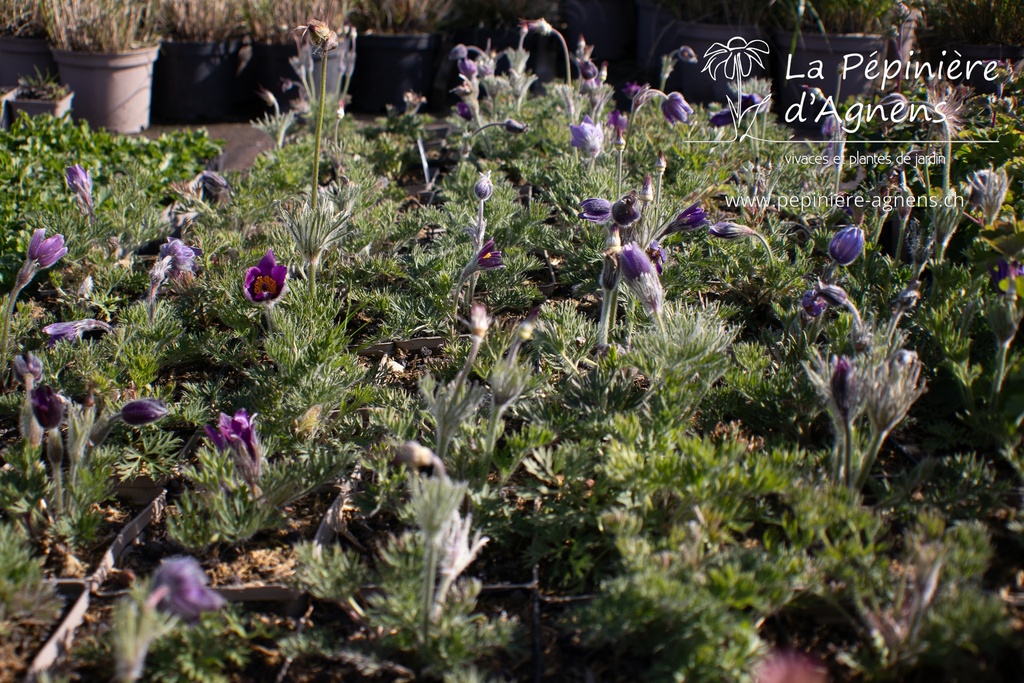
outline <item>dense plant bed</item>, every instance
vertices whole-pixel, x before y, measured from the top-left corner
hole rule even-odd
[[[770,83],[741,81],[728,108],[692,108],[679,95],[637,86],[627,112],[609,112],[611,89],[581,47],[572,79],[531,98],[525,51],[506,53],[512,68],[496,77],[492,55],[467,46],[452,53],[462,75],[459,106],[442,128],[415,112],[420,101],[369,125],[316,113],[335,107],[310,89],[311,116],[274,113],[258,123],[280,143],[245,172],[223,176],[200,167],[216,149],[202,134],[131,143],[51,120],[15,122],[0,203],[11,317],[0,335],[4,380],[0,403],[0,536],[0,566],[19,565],[0,593],[0,617],[29,634],[55,619],[57,560],[88,557],[104,536],[99,512],[116,504],[114,484],[151,480],[167,490],[167,506],[98,585],[73,648],[55,673],[87,680],[115,673],[118,680],[696,680],[705,681],[1020,679],[1020,363],[1021,137],[1017,81],[1002,97],[975,99],[909,82],[884,102],[919,102],[946,115],[944,125],[868,120],[858,128],[831,123],[822,142],[795,142],[764,106]],[[27,606],[16,598],[28,590],[47,597]],[[311,23],[309,33],[326,46],[331,36]],[[809,201],[841,196],[851,208]]]

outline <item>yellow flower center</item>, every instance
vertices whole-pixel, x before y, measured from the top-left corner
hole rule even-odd
[[[263,275],[258,277],[257,277],[253,283],[253,296],[255,297],[263,295],[275,296],[278,292],[278,286],[275,280],[269,276]]]

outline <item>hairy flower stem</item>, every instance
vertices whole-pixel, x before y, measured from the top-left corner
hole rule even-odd
[[[621,197],[622,174],[623,164],[623,154],[624,150],[620,149],[616,149],[616,191],[615,198]]]
[[[569,56],[569,52],[567,44],[561,33],[557,30],[552,30],[552,32],[558,39],[562,47],[565,60],[566,72],[566,79],[567,85],[571,88],[572,84],[571,69],[571,61]],[[574,111],[572,111],[572,103],[570,98],[569,116],[570,120],[570,124],[574,124]]]
[[[0,378],[5,373],[8,365],[8,351],[10,326],[14,311],[17,298],[23,286],[17,286],[10,292],[7,304],[5,308],[2,330],[0,333]]]
[[[485,479],[490,469],[498,437],[502,424],[504,408],[495,405],[492,395],[490,416],[486,435],[485,450],[485,459],[483,463],[483,469],[482,474]]]
[[[894,254],[894,261],[899,261],[901,257],[904,243],[907,223],[909,218],[909,214],[898,214],[899,218],[899,225],[896,252]]]
[[[319,191],[319,170],[324,111],[326,103],[327,71],[328,54],[326,50],[321,50],[321,69],[317,107],[317,113],[312,180],[311,203],[312,209],[316,209]],[[315,291],[315,280],[314,282],[314,293]]]
[[[63,474],[62,467],[64,451],[59,429],[49,429],[46,434],[46,453],[52,469],[51,474],[54,492],[53,499],[56,514],[58,517],[63,513],[64,507]]]
[[[422,646],[426,649],[429,639],[430,622],[436,588],[437,569],[438,559],[435,539],[428,537],[424,571],[424,590],[422,598]]]
[[[318,264],[314,261],[310,261],[308,265],[310,290],[314,300],[316,299],[317,293],[317,279],[316,279]]]
[[[602,349],[608,346],[610,328],[614,320],[614,312],[617,305],[617,292],[619,279],[619,275],[616,273],[615,282],[615,287],[603,290],[602,306],[598,334],[598,348]]]
[[[1000,343],[997,348],[996,363],[994,377],[990,393],[989,404],[990,408],[994,406],[1000,394],[1005,375],[1007,354],[1009,346],[1013,339],[1005,343]]]
[[[852,485],[852,476],[854,441],[855,433],[851,423],[848,419],[844,419],[843,430],[843,458],[841,468],[841,477],[843,484],[849,487]]]
[[[888,435],[888,431],[880,431],[872,434],[871,439],[865,452],[865,457],[862,459],[861,466],[853,482],[853,486],[855,490],[861,490],[867,482],[871,470],[883,443]]]

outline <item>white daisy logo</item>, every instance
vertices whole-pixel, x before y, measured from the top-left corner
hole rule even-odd
[[[728,81],[749,77],[755,64],[764,69],[762,55],[767,56],[769,52],[769,45],[763,40],[757,39],[749,41],[739,36],[734,36],[725,44],[716,42],[703,54],[706,61],[702,71],[708,73],[712,80],[717,80],[719,70]]]

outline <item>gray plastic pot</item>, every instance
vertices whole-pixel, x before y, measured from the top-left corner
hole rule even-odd
[[[37,73],[44,75],[57,76],[57,65],[51,54],[50,48],[45,38],[7,37],[0,37],[0,86],[16,86],[20,77],[35,77]]]
[[[101,127],[117,133],[137,133],[149,126],[152,88],[153,65],[158,55],[159,47],[153,47],[123,53],[101,54],[53,50],[53,55],[60,69],[61,82],[76,93],[72,114],[76,120],[85,119],[92,127]]]

